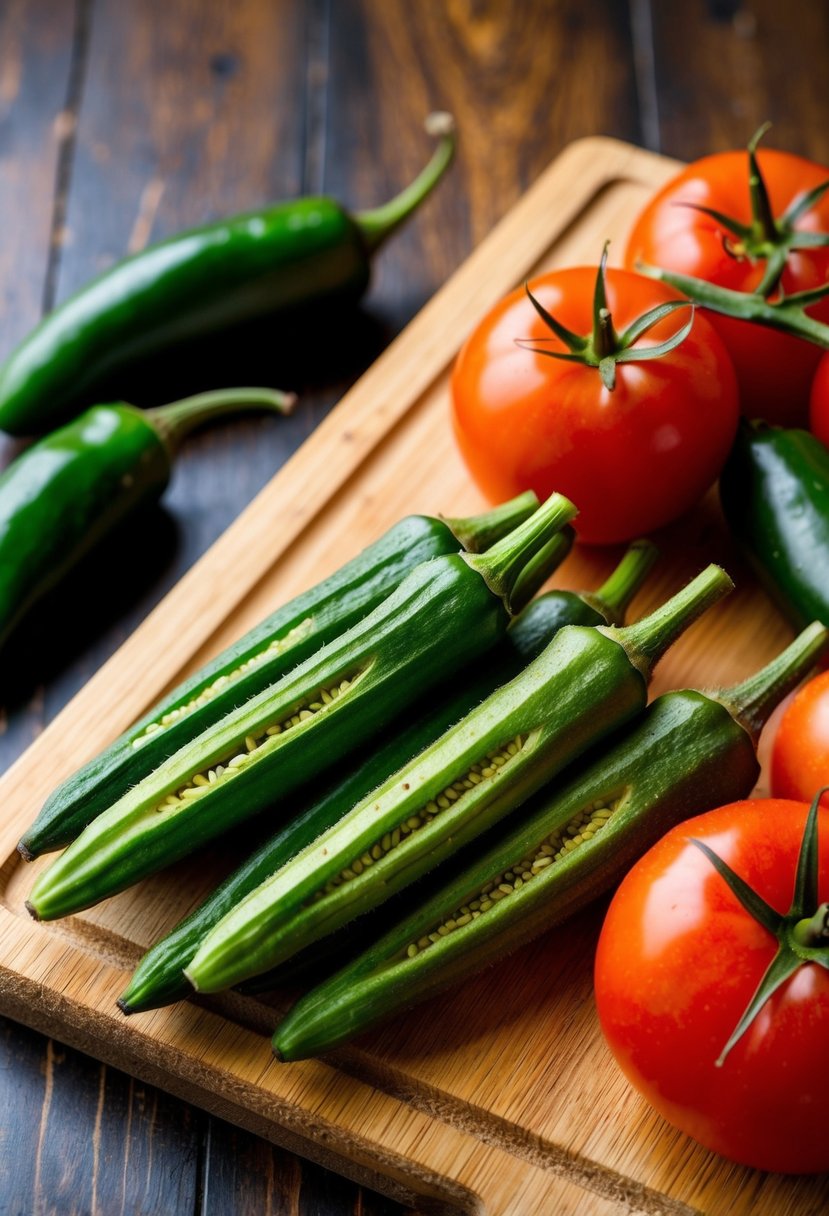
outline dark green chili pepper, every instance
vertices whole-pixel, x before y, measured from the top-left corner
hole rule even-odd
[[[116,375],[138,358],[153,356],[185,339],[203,335],[331,295],[360,295],[368,285],[371,254],[413,211],[442,176],[454,153],[452,119],[443,114],[431,116],[426,129],[441,138],[431,161],[411,185],[386,205],[354,216],[328,198],[309,198],[284,202],[255,213],[236,216],[177,235],[118,263],[57,308],[14,350],[0,370],[0,428],[18,436],[46,431],[87,403],[97,384]]]
[[[829,626],[829,453],[820,441],[806,430],[773,427],[759,421],[743,423],[720,479],[720,497],[726,520],[759,578],[791,623],[799,629],[816,619]]]
[[[212,417],[242,409],[265,408],[287,413],[294,397],[273,390],[243,387],[206,393],[145,412],[124,403],[93,406],[74,421],[48,435],[26,450],[0,476],[0,646],[31,606],[104,536],[113,530],[131,511],[158,498],[166,487],[179,441],[191,428]]]

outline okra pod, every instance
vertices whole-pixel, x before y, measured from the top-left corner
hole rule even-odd
[[[125,1014],[145,1010],[186,997],[193,991],[183,972],[207,932],[242,899],[340,819],[352,807],[436,739],[501,684],[512,678],[567,624],[591,625],[622,622],[626,609],[656,558],[656,548],[645,540],[632,545],[608,580],[593,594],[557,590],[546,593],[529,604],[513,622],[480,671],[470,679],[461,676],[458,689],[441,690],[426,699],[431,703],[418,719],[375,749],[355,770],[280,829],[191,914],[144,955],[119,1003]]]
[[[535,495],[528,493],[479,516],[452,520],[413,515],[400,520],[372,544],[317,585],[289,601],[170,692],[114,742],[55,789],[17,847],[26,860],[67,845],[103,810],[180,748],[213,725],[231,709],[268,687],[330,640],[350,628],[385,599],[412,569],[429,558],[457,552],[461,547],[470,552],[484,551],[528,518],[539,505]]]
[[[271,968],[402,889],[515,808],[585,750],[644,709],[650,674],[657,660],[689,624],[733,587],[728,575],[711,565],[660,609],[630,627],[566,626],[534,661],[358,805],[338,823],[239,904],[207,935],[185,973],[199,991],[219,991]]]
[[[273,1044],[277,1057],[287,1061],[321,1054],[367,1030],[381,1020],[468,977],[571,914],[617,883],[635,860],[674,824],[708,809],[749,796],[759,774],[755,743],[761,726],[779,700],[799,682],[826,649],[829,633],[816,622],[761,672],[733,689],[707,694],[690,690],[668,692],[654,701],[642,717],[558,791],[543,790],[526,808],[519,825],[497,839],[481,858],[468,862],[430,897],[338,973],[302,997],[276,1029]]]
[[[514,597],[524,567],[545,549],[553,566],[561,553],[551,551],[549,541],[576,515],[575,506],[560,495],[554,495],[525,522],[484,554],[449,554],[421,563],[375,610],[276,682],[233,710],[162,763],[93,822],[37,880],[26,905],[37,918],[52,919],[94,904],[169,864],[269,806],[278,817],[280,801],[376,735],[426,691],[491,648],[506,630],[511,616],[524,605]],[[521,596],[539,589],[522,583]],[[547,578],[549,567],[535,571],[539,579]]]

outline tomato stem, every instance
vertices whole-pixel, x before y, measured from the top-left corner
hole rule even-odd
[[[811,917],[804,918],[796,922],[791,931],[792,937],[796,943],[805,948],[814,948],[825,946],[829,941],[829,903],[823,902]]]
[[[752,231],[755,242],[759,245],[765,244],[774,245],[779,243],[781,234],[773,213],[767,188],[757,158],[757,147],[761,139],[772,125],[767,121],[756,132],[748,144],[749,178],[749,189],[753,222]]]
[[[761,294],[738,291],[716,285],[705,280],[659,268],[640,264],[638,268],[640,272],[674,287],[700,306],[723,315],[748,321],[805,339],[825,349],[829,349],[829,326],[808,315],[806,308],[829,295],[829,281],[815,289],[798,293],[771,301]]]
[[[525,283],[526,294],[539,317],[565,347],[564,351],[547,348],[538,344],[554,341],[550,338],[528,339],[516,338],[516,345],[537,354],[598,368],[605,389],[613,392],[616,381],[616,364],[624,362],[637,362],[661,358],[677,347],[689,335],[693,322],[693,309],[688,301],[669,301],[656,306],[640,316],[620,335],[616,332],[606,296],[606,267],[609,242],[605,242],[594,286],[592,334],[585,336],[577,334],[563,326],[541,303]],[[682,307],[691,307],[692,314],[689,322],[663,342],[638,348],[633,344],[672,312]]]

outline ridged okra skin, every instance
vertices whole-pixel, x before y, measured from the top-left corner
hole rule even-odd
[[[276,1030],[273,1041],[277,1055],[286,1061],[321,1054],[365,1031],[390,1015],[469,977],[580,908],[621,877],[630,864],[670,826],[697,811],[748,795],[759,771],[751,738],[722,706],[695,692],[680,692],[659,697],[635,726],[624,733],[620,741],[551,799],[549,794],[537,796],[520,826],[499,841],[344,969],[303,997]],[[532,865],[544,842],[554,838],[587,807],[611,810],[601,829],[564,856],[532,873]],[[505,896],[500,886],[521,862],[533,877]],[[431,933],[439,937],[410,956],[409,951]],[[468,915],[469,920],[441,936],[439,929]],[[478,917],[459,911],[477,902]],[[500,898],[482,892],[492,883]]]
[[[829,631],[814,623],[764,669],[734,689],[708,695],[689,689],[664,694],[607,746],[591,753],[563,788],[544,788],[523,808],[515,827],[497,832],[480,858],[460,857],[434,893],[337,974],[302,997],[277,1029],[273,1041],[276,1054],[287,1061],[321,1053],[342,1043],[388,1016],[467,978],[551,926],[562,921],[619,881],[632,863],[678,822],[712,808],[749,796],[760,773],[755,742],[771,711],[826,651]]]
[[[538,504],[533,494],[515,499],[510,509],[455,523],[417,514],[400,520],[372,544],[317,585],[289,601],[169,693],[127,731],[54,790],[17,847],[27,859],[66,846],[98,815],[169,757],[221,719],[230,710],[270,686],[336,636],[349,629],[386,598],[415,567],[430,558],[457,552],[464,541],[470,549],[487,547],[529,516]]]
[[[119,1004],[125,1013],[138,1012],[187,997],[193,991],[183,972],[207,932],[242,899],[311,843],[404,764],[408,762],[496,688],[515,676],[522,666],[536,656],[565,624],[594,625],[605,623],[607,617],[599,610],[600,598],[593,601],[569,591],[552,591],[536,599],[513,621],[506,634],[473,676],[463,672],[451,688],[441,688],[429,700],[432,705],[387,741],[372,749],[360,765],[270,838],[201,905],[144,956]]]
[[[382,604],[350,630],[334,639],[272,687],[265,689],[172,755],[88,826],[41,877],[29,898],[30,909],[43,920],[62,916],[91,905],[170,863],[269,806],[277,817],[281,800],[376,734],[398,713],[454,667],[459,668],[490,648],[507,627],[507,611],[458,555],[423,562]],[[175,805],[164,802],[190,784],[195,773],[208,776],[204,792],[178,798]],[[232,769],[229,762],[248,751],[247,739],[261,741],[252,760]],[[265,732],[305,711],[309,717],[270,736]],[[228,765],[214,782],[208,778],[218,765]],[[330,703],[321,698],[347,683]]]
[[[89,906],[188,853],[269,806],[277,816],[283,799],[305,782],[311,782],[378,733],[422,695],[492,647],[504,633],[511,618],[545,579],[570,546],[565,528],[577,511],[567,499],[554,493],[538,511],[484,555],[451,554],[419,564],[377,608],[276,683],[231,712],[168,759],[94,821],[35,883],[27,905],[34,916],[48,920]],[[534,580],[521,581],[528,563],[533,566]],[[548,564],[537,567],[535,560],[542,550]]]
[[[201,991],[222,990],[279,964],[352,919],[372,909],[440,863],[519,804],[590,745],[644,709],[647,684],[639,672],[632,668],[622,647],[590,628],[570,627],[561,630],[541,656],[358,805],[338,823],[245,900],[210,932],[187,969],[188,979]],[[520,737],[524,744],[497,769],[498,778],[484,776],[456,802],[420,825],[423,809],[493,753],[503,755],[510,742]],[[353,865],[387,835],[395,845],[365,869]],[[418,828],[398,841],[392,835],[416,816]],[[346,870],[351,875],[345,883],[338,880]]]
[[[651,670],[661,655],[686,627],[734,585],[723,571],[712,565],[663,606],[632,627],[566,627],[520,675],[492,695],[246,899],[208,934],[185,972],[197,990],[218,991],[274,967],[401,890],[514,809],[582,753],[644,709]]]

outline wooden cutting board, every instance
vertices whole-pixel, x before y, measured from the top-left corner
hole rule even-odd
[[[482,507],[454,451],[448,419],[447,377],[459,345],[489,307],[527,277],[555,265],[595,263],[606,237],[620,250],[627,225],[648,194],[673,172],[676,164],[621,143],[596,137],[570,146],[368,372],[254,502],[0,781],[0,1011],[275,1141],[426,1211],[476,1212],[492,1216],[619,1216],[623,1213],[803,1216],[829,1207],[829,1181],[764,1175],[730,1165],[669,1128],[630,1089],[613,1064],[598,1031],[591,993],[591,961],[602,908],[558,929],[469,984],[406,1014],[325,1061],[280,1066],[271,1058],[268,1037],[278,1017],[273,1005],[235,996],[124,1018],[114,1004],[141,952],[197,903],[221,871],[218,859],[176,867],[87,913],[49,925],[34,924],[22,905],[41,862],[25,867],[14,848],[50,788],[139,716],[163,691],[290,596],[324,576],[407,511],[458,514]],[[666,596],[711,559],[723,562],[738,581],[738,590],[677,645],[658,670],[655,688],[728,684],[756,670],[788,641],[791,633],[736,559],[712,497],[659,540],[665,557],[633,609],[633,617]],[[619,550],[577,548],[557,576],[558,585],[592,588],[613,568]]]

